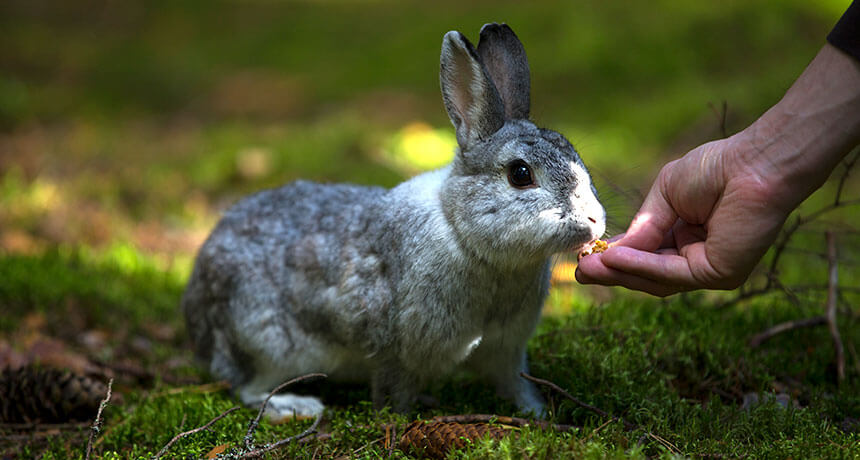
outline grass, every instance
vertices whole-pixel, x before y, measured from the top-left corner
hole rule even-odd
[[[8,1],[0,5],[0,140],[0,360],[45,358],[46,343],[53,361],[72,365],[93,360],[113,366],[116,397],[107,408],[94,452],[96,458],[145,458],[157,453],[175,434],[201,425],[237,403],[195,366],[177,305],[196,250],[223,210],[241,196],[297,178],[389,186],[450,156],[453,132],[445,116],[438,90],[438,54],[442,33],[457,28],[473,39],[485,21],[508,21],[526,45],[532,70],[533,119],[569,136],[595,175],[615,230],[622,230],[660,163],[721,134],[718,109],[727,102],[727,132],[742,128],[775,102],[813,56],[847,2],[841,1],[613,2],[450,2],[423,4],[385,1],[335,2],[249,2],[189,0],[118,4]],[[789,245],[776,274],[792,295],[778,290],[723,309],[716,306],[738,293],[689,293],[664,301],[617,290],[558,284],[551,292],[547,313],[529,347],[532,374],[552,381],[573,395],[637,425],[630,431],[547,390],[552,422],[579,426],[568,434],[525,428],[500,441],[478,441],[451,458],[850,458],[860,456],[860,364],[853,348],[860,338],[857,311],[857,208],[843,208],[803,227]],[[333,436],[329,440],[286,446],[271,458],[386,458],[385,425],[402,430],[413,418],[462,413],[513,414],[514,409],[464,372],[426,390],[440,405],[405,416],[371,410],[367,388],[320,382],[300,389],[320,392],[329,406],[321,429]],[[838,230],[841,294],[840,328],[847,351],[847,379],[839,386],[834,379],[832,343],[825,327],[792,331],[753,349],[746,344],[751,335],[782,321],[820,315],[828,260],[822,257],[825,229]],[[218,446],[239,447],[254,411],[242,408],[206,430],[174,444],[169,456],[199,458]],[[44,440],[33,433],[22,445],[3,427],[0,448],[24,458],[81,458],[89,431],[83,425]],[[264,422],[255,434],[258,446],[300,433],[310,421],[273,426]],[[836,183],[829,183],[798,211],[805,216],[832,201]],[[843,197],[857,197],[859,182],[849,178]],[[746,288],[763,284],[764,266]],[[394,449],[391,458],[414,458],[415,454]],[[763,404],[743,406],[754,394]],[[774,395],[790,401],[784,409]]]

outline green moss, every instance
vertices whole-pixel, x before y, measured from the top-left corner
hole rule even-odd
[[[802,308],[764,298],[730,309],[713,309],[704,295],[689,295],[666,302],[637,298],[623,298],[598,306],[563,310],[568,314],[545,318],[530,345],[531,373],[554,382],[576,397],[637,425],[629,431],[545,389],[553,421],[582,427],[566,434],[527,428],[501,441],[476,441],[466,450],[451,453],[451,458],[631,458],[714,455],[764,457],[847,457],[860,454],[857,434],[843,430],[843,423],[860,414],[857,375],[849,369],[849,381],[839,388],[833,383],[828,336],[822,329],[797,330],[753,350],[745,344],[750,335],[781,320],[814,314],[816,307]],[[3,301],[50,311],[60,298],[71,296],[109,309],[112,313],[92,311],[93,324],[116,321],[114,314],[122,314],[130,325],[155,319],[176,321],[180,283],[177,277],[126,247],[95,255],[82,251],[53,251],[40,256],[7,256],[0,260],[0,270],[4,274]],[[158,451],[177,433],[200,426],[237,403],[226,390],[212,391],[202,387],[179,387],[157,384],[155,388],[124,388],[124,403],[107,407],[96,458],[146,458]],[[300,391],[320,391],[330,405],[322,429],[333,436],[329,440],[286,446],[271,458],[354,455],[364,458],[386,457],[389,451],[384,445],[386,424],[402,429],[411,418],[371,410],[366,388],[328,384],[303,386]],[[471,413],[514,414],[511,405],[498,401],[490,390],[465,373],[428,389],[442,405],[420,411],[426,419],[438,414]],[[223,444],[237,452],[255,410],[242,409],[222,419],[209,430],[182,439],[169,450],[172,457],[201,456]],[[259,446],[302,432],[311,421],[274,426],[263,423],[254,435]],[[843,339],[854,342],[860,339],[860,329],[853,320],[842,324]],[[793,401],[786,409],[765,395],[782,388]],[[744,394],[759,393],[765,402],[746,409],[740,407]],[[70,444],[58,442],[45,458],[67,458]],[[396,450],[395,459],[412,455]],[[26,277],[22,273],[42,273],[40,277]]]
[[[47,316],[47,324],[62,327],[66,324],[62,316],[71,313],[83,315],[84,327],[114,324],[133,327],[149,322],[177,322],[178,301],[188,267],[166,269],[166,265],[156,259],[150,258],[128,245],[117,245],[105,251],[94,251],[83,248],[57,248],[38,255],[0,254],[0,301],[4,311],[0,329],[10,333],[23,317],[39,311]]]

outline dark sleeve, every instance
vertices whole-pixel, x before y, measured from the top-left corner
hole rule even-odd
[[[827,37],[828,42],[836,47],[860,60],[860,2],[854,0]]]

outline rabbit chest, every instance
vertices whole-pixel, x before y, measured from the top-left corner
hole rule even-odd
[[[391,290],[387,337],[388,351],[396,356],[396,360],[418,373],[444,373],[482,349],[490,351],[502,346],[521,346],[534,330],[548,288],[549,266],[546,260],[514,269],[497,266],[478,257],[467,247],[446,218],[439,195],[449,172],[448,167],[413,178],[391,190],[374,212],[387,215],[386,219],[375,219],[368,234],[374,235],[387,272]]]

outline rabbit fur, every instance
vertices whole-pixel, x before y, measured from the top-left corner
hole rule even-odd
[[[585,167],[572,145],[561,135],[528,122],[530,99],[529,67],[522,44],[508,25],[488,24],[482,28],[477,49],[458,31],[448,32],[443,38],[440,78],[444,103],[455,129],[459,147],[451,165],[415,177],[391,189],[300,181],[250,196],[228,210],[200,250],[181,304],[197,356],[214,376],[228,380],[243,403],[258,406],[275,386],[289,378],[320,371],[337,381],[369,382],[375,407],[390,404],[397,411],[407,411],[424,384],[461,366],[472,369],[525,412],[543,413],[544,401],[534,385],[518,375],[527,369],[525,345],[534,331],[549,287],[551,255],[564,251],[576,251],[605,232],[605,214]],[[279,393],[268,403],[269,417],[319,414],[324,408],[318,397]],[[534,181],[522,188],[512,184],[526,176]]]

